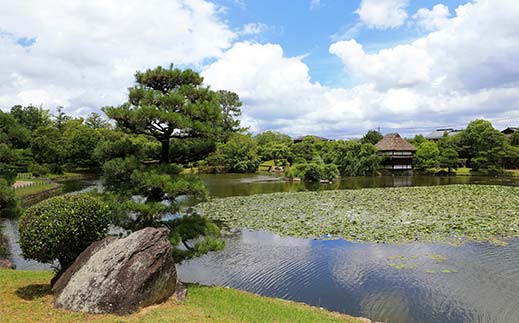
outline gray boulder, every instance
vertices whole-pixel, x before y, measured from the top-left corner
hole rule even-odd
[[[76,311],[94,313],[113,313],[121,315],[128,314],[136,311],[141,307],[162,302],[170,297],[175,291],[177,283],[176,269],[172,256],[172,247],[168,239],[168,230],[164,228],[145,228],[130,235],[123,239],[109,237],[90,245],[60,277],[55,283],[52,290],[55,296],[55,307]]]
[[[8,259],[0,257],[0,269],[16,269],[16,266]]]

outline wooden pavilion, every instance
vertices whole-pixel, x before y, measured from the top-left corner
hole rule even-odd
[[[412,165],[413,157],[416,151],[416,148],[404,139],[400,137],[400,135],[396,133],[392,133],[384,136],[375,146],[378,150],[380,155],[386,157],[382,165],[384,169],[391,170],[412,170]]]

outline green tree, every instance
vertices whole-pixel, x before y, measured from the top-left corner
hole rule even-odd
[[[91,112],[85,121],[85,125],[93,129],[97,129],[108,128],[110,127],[110,123],[101,117],[101,115],[95,112]]]
[[[171,144],[170,150],[171,162],[179,164],[188,165],[207,158],[209,154],[215,152],[217,146],[217,142],[213,139],[205,138],[190,138],[186,139],[172,139]]]
[[[263,145],[258,146],[258,154],[261,161],[278,160],[287,160],[291,158],[291,154],[290,145],[283,143],[269,142]]]
[[[41,164],[46,163],[51,164],[55,164],[59,166],[63,166],[67,153],[63,133],[56,127],[49,126],[36,129],[36,130],[33,134],[31,141],[31,150],[36,161]]]
[[[290,146],[290,157],[289,161],[293,164],[301,164],[315,160],[322,160],[320,155],[316,146],[316,139],[311,136],[307,136],[300,142],[295,143]]]
[[[439,162],[439,166],[442,168],[447,168],[449,173],[451,173],[452,169],[457,169],[458,165],[458,157],[459,157],[457,152],[454,148],[450,147],[445,148],[440,150]]]
[[[223,167],[225,171],[233,173],[247,173],[256,172],[257,169],[260,163],[259,157],[257,151],[257,144],[250,135],[233,134],[225,144],[219,144],[215,153],[209,155],[206,159],[207,165],[215,167],[219,166]]]
[[[65,109],[61,106],[57,108],[57,114],[53,115],[54,119],[53,121],[55,126],[60,132],[64,131],[67,124],[67,123],[73,118],[69,116],[62,110]]]
[[[18,121],[19,125],[20,124],[31,131],[31,132],[40,127],[44,127],[50,125],[49,111],[42,108],[35,107],[31,105],[24,107],[20,105],[16,105],[11,108],[10,114]]]
[[[177,198],[181,196],[186,196],[196,200],[202,200],[206,198],[207,193],[201,178],[177,175],[183,169],[169,165],[147,165],[143,164],[133,157],[123,159],[119,158],[106,162],[103,167],[105,192],[103,196],[105,200],[110,206],[115,224],[129,230],[134,231],[146,227],[167,226],[170,230],[170,240],[174,246],[181,244],[185,247],[181,249],[176,248],[174,254],[175,261],[179,262],[205,253],[223,248],[224,241],[220,239],[218,227],[207,218],[203,218],[195,214],[183,214],[179,217],[170,216],[180,211],[180,205]]]
[[[415,169],[424,170],[438,167],[439,165],[440,152],[438,146],[433,141],[427,141],[420,144],[417,148],[417,150],[413,161]]]
[[[66,150],[66,159],[71,168],[96,168],[100,166],[95,155],[95,150],[99,142],[102,138],[100,133],[96,129],[83,125],[73,126],[67,127],[64,133],[64,142]]]
[[[458,135],[458,152],[461,158],[466,158],[470,166],[474,170],[483,170],[498,171],[502,168],[503,160],[506,155],[505,148],[506,138],[499,130],[495,129],[489,121],[483,120],[475,120],[470,122],[466,129]]]
[[[288,145],[292,144],[292,138],[288,135],[273,131],[266,131],[264,132],[259,134],[254,137],[254,139],[258,144],[260,146],[265,145],[269,143],[279,143]]]
[[[169,69],[158,67],[144,72],[137,72],[135,76],[137,85],[129,89],[128,102],[116,107],[106,107],[102,109],[108,116],[116,121],[118,126],[133,133],[153,137],[161,143],[161,163],[169,163],[170,143],[173,138],[179,139],[215,136],[221,131],[222,112],[220,108],[217,95],[202,84],[203,78],[197,73],[191,70]]]
[[[136,136],[125,133],[119,130],[113,130],[105,128],[102,128],[97,130],[99,131],[101,138],[94,149],[94,157],[99,165],[103,165],[107,161],[117,158],[123,158],[127,156],[134,156],[139,159],[156,159],[160,154],[160,143],[146,136]]]
[[[416,135],[415,136],[413,139],[409,140],[408,140],[413,146],[417,147],[421,144],[427,141],[427,140],[423,135],[420,134]]]
[[[29,129],[25,128],[23,125],[19,124],[15,117],[14,118],[11,114],[0,111],[0,143],[4,143],[9,145],[13,148],[27,148],[29,145],[31,133]]]
[[[381,133],[375,130],[369,130],[361,139],[361,143],[369,143],[373,145],[374,145],[384,138],[383,137]]]
[[[336,142],[336,147],[333,155],[334,163],[337,165],[342,176],[371,176],[375,175],[379,167],[381,160],[377,153],[377,149],[371,144],[364,144],[354,141],[343,141],[341,140]]]
[[[239,132],[244,129],[240,128],[240,121],[238,118],[241,114],[240,108],[242,104],[239,97],[236,93],[230,91],[224,90],[220,90],[216,92],[218,97],[218,101],[223,114],[223,118],[222,122],[224,142],[228,140],[232,133]]]
[[[306,182],[318,182],[322,180],[333,181],[339,176],[339,172],[338,167],[334,164],[321,164],[314,162],[310,162],[312,163],[297,164],[291,167],[285,172],[285,176],[289,178],[293,178],[297,177]]]
[[[516,130],[510,137],[510,143],[515,146],[519,146],[519,130]]]

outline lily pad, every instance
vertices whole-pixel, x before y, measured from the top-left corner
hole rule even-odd
[[[289,236],[318,239],[326,235],[343,238],[347,240],[383,243],[397,243],[418,241],[431,242],[442,242],[458,244],[468,240],[483,241],[502,244],[503,240],[519,236],[519,187],[483,185],[450,185],[443,186],[392,188],[378,188],[313,192],[279,193],[217,199],[196,206],[198,212],[215,220],[222,221],[231,227],[258,230],[267,230],[285,236]]]

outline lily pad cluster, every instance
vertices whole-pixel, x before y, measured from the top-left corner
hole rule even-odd
[[[198,212],[215,220],[222,221],[231,227],[270,231],[285,236],[309,238],[318,238],[329,235],[355,241],[387,243],[409,242],[413,241],[461,243],[466,240],[484,241],[500,243],[505,239],[519,236],[519,187],[480,185],[451,185],[443,186],[392,188],[377,188],[313,192],[279,193],[215,199],[197,206]]]

